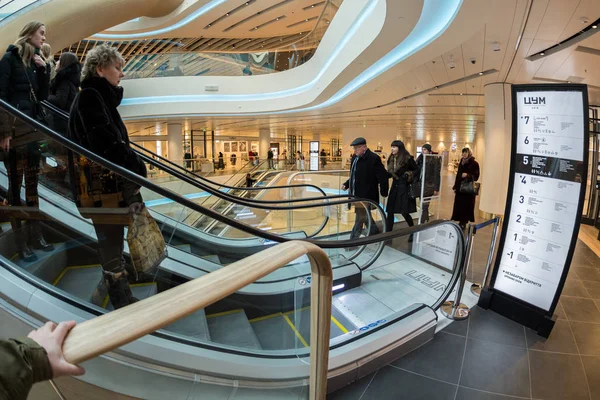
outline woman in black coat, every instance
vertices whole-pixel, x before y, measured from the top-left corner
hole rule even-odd
[[[29,23],[23,28],[14,44],[9,46],[6,53],[0,61],[0,98],[30,117],[39,120],[41,114],[39,102],[47,98],[50,73],[49,68],[41,54],[40,50],[45,40],[46,29],[43,23],[35,21]],[[39,138],[28,125],[10,117],[5,112],[0,112],[0,152],[4,152],[4,162],[9,179],[8,198],[12,206],[21,206],[21,190],[23,177],[25,181],[26,206],[31,207],[38,207],[39,203],[37,190],[40,159],[39,146],[38,142]],[[42,234],[42,227],[38,222],[32,221],[21,228],[21,221],[12,219],[11,223],[19,255],[25,261],[33,261],[38,258],[29,246],[46,251],[52,251],[54,247],[46,242]]]
[[[48,99],[49,102],[61,110],[69,113],[73,102],[79,91],[81,71],[81,65],[78,60],[77,56],[73,53],[65,52],[60,57],[56,70],[56,74],[50,85],[50,93]],[[53,129],[62,134],[66,134],[67,126],[67,122],[61,118],[57,118],[53,123]]]
[[[123,88],[119,86],[122,76],[123,58],[115,48],[103,45],[88,52],[83,69],[82,90],[75,99],[70,113],[68,134],[71,139],[104,158],[141,176],[146,176],[145,164],[131,148],[126,127],[117,109],[123,99]],[[140,212],[144,206],[139,186],[96,164],[85,163],[81,158],[87,181],[79,185],[81,192],[77,194],[82,207],[105,207],[109,208],[128,207],[131,214]],[[110,224],[100,220],[102,215],[92,219],[98,240],[97,250],[104,273],[104,278],[111,302],[116,309],[137,301],[133,296],[129,285],[123,256],[124,226],[120,224]]]
[[[451,219],[458,222],[463,230],[466,229],[467,222],[475,222],[474,212],[476,196],[470,194],[460,193],[460,186],[463,181],[468,180],[477,181],[479,177],[480,173],[479,165],[474,158],[470,149],[465,147],[462,151],[462,158],[459,165],[453,190],[455,191],[455,198],[452,217]]]
[[[402,214],[409,227],[415,225],[410,214],[416,211],[416,200],[409,195],[409,185],[417,168],[414,158],[407,151],[402,141],[396,140],[391,143],[391,154],[388,158],[387,163],[388,173],[392,178],[392,183],[387,203],[386,211],[387,213],[386,223],[387,231],[392,231],[394,222],[394,214]]]

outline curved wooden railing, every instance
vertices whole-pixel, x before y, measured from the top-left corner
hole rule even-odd
[[[125,307],[81,323],[74,327],[66,338],[63,348],[65,359],[71,363],[78,364],[140,338],[218,301],[304,255],[309,257],[311,268],[311,293],[310,370],[310,400],[325,399],[328,367],[332,286],[333,280],[331,264],[327,254],[319,247],[310,243],[298,241],[290,241],[270,248],[229,265],[209,274]]]

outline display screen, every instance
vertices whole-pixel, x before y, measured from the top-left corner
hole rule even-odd
[[[574,233],[579,223],[578,213],[582,187],[582,177],[585,173],[585,145],[587,138],[585,134],[583,93],[579,91],[518,91],[513,99],[516,103],[516,130],[513,134],[513,142],[517,146],[513,148],[511,186],[513,195],[508,199],[510,211],[505,217],[503,240],[503,245],[499,252],[500,261],[495,275],[494,288],[546,311],[550,311],[568,261],[570,249],[574,244]]]

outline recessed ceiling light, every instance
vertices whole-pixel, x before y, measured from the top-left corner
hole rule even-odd
[[[231,14],[227,13],[226,12],[226,16],[229,16]]]
[[[479,75],[482,76],[483,74],[483,72],[479,72]]]
[[[592,25],[593,30],[594,29],[597,29],[599,27],[596,25]]]
[[[463,96],[463,93],[460,93],[460,96]]]
[[[545,54],[546,53],[542,52],[541,51],[540,56],[544,56]]]

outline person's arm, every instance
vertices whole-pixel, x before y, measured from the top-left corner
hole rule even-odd
[[[56,90],[55,94],[49,94],[48,99],[49,102],[57,107],[62,110],[66,110],[68,104],[68,100],[70,91],[69,84],[65,79],[56,86]]]
[[[4,101],[8,101],[11,74],[10,53],[6,53],[0,60],[0,99]],[[0,151],[4,150],[8,150],[10,139],[12,134],[11,129],[10,117],[8,113],[0,110]]]
[[[478,162],[474,160],[473,162],[473,166],[470,174],[473,180],[476,181],[479,179],[480,173],[480,168]]]
[[[387,170],[384,167],[380,157],[376,155],[376,159],[374,162],[374,170],[376,178],[380,187],[380,193],[382,197],[387,197],[389,192],[389,179]],[[414,164],[414,159],[413,162]]]
[[[50,321],[37,330],[30,332],[27,338],[0,340],[0,399],[26,399],[33,384],[49,379],[67,375],[82,375],[85,371],[81,368],[67,362],[62,353],[62,347],[65,337],[75,324],[74,320],[56,325]]]
[[[342,190],[347,190],[349,187],[349,179],[343,183],[342,186]]]

